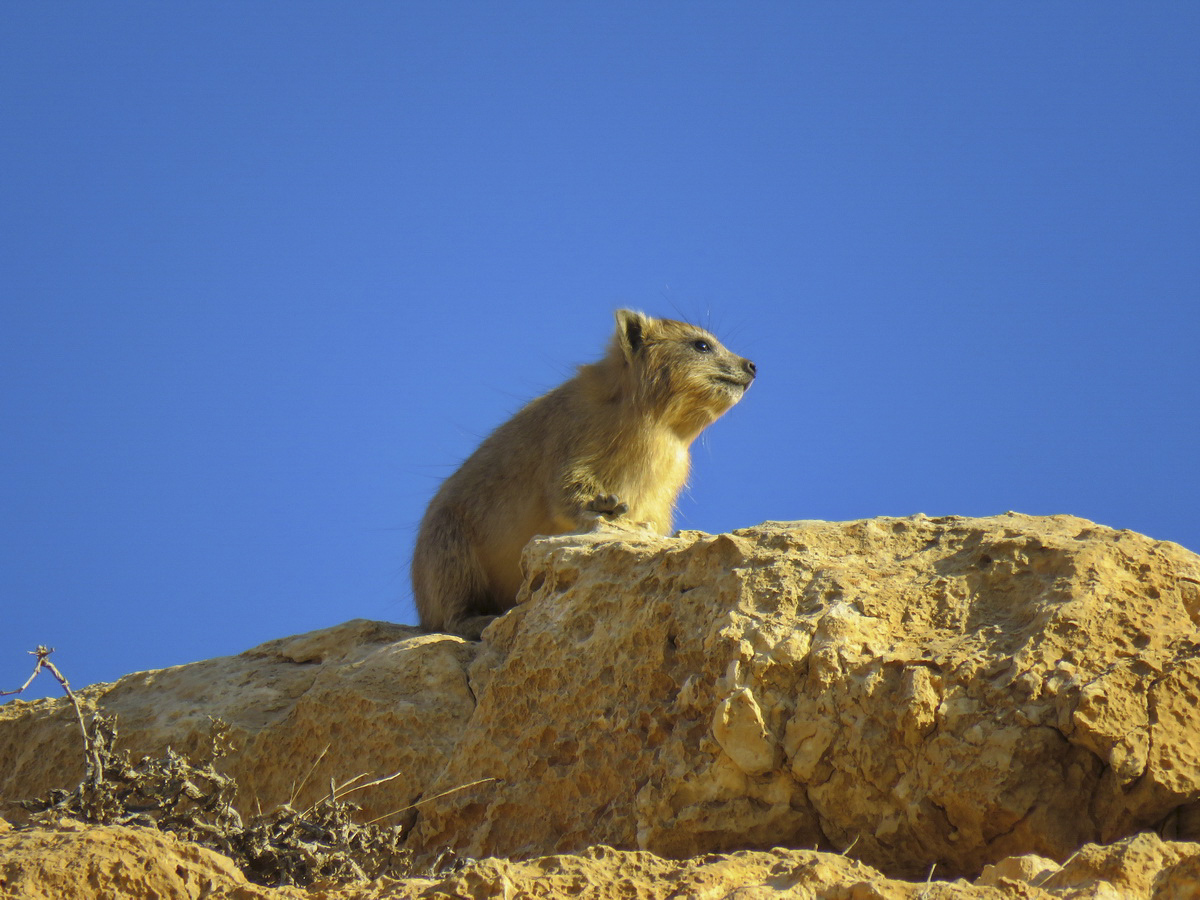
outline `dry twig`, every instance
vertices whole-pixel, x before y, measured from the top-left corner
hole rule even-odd
[[[433,801],[457,792],[479,785],[500,780],[494,777],[489,777],[449,789],[431,797],[426,798],[373,819],[364,824],[370,825]]]
[[[19,694],[26,690],[43,668],[48,669],[61,685],[72,705],[82,734],[87,762],[87,775],[96,786],[102,777],[102,765],[99,752],[87,728],[78,698],[72,690],[68,681],[49,658],[55,649],[39,644],[34,651],[29,651],[30,655],[34,655],[37,661],[33,671],[27,680],[20,688],[10,691],[0,691],[0,697]]]

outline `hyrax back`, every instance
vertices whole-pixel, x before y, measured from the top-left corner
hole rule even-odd
[[[575,377],[525,406],[510,420],[496,429],[438,490],[421,521],[411,568],[414,595],[422,627],[476,637],[490,619],[512,607],[521,583],[520,555],[529,538],[589,529],[598,516],[647,523],[662,535],[670,532],[675,501],[689,474],[689,447],[700,432],[740,399],[755,377],[755,364],[725,349],[709,332],[689,324],[620,309],[616,314],[617,327],[606,355],[598,362],[580,367]]]

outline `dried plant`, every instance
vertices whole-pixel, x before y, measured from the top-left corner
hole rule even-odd
[[[53,790],[45,797],[17,804],[33,815],[33,824],[46,823],[65,816],[88,823],[154,827],[215,850],[233,859],[250,880],[265,885],[309,885],[318,880],[345,881],[372,879],[383,876],[400,878],[446,872],[461,867],[464,861],[445,853],[430,870],[414,872],[412,852],[404,848],[402,828],[383,824],[378,820],[359,825],[352,817],[361,810],[345,796],[393,779],[400,773],[361,784],[361,775],[339,786],[331,783],[329,794],[308,808],[297,812],[290,803],[245,822],[233,805],[238,790],[235,779],[218,771],[215,764],[230,751],[230,727],[213,718],[209,747],[199,760],[192,760],[168,748],[162,756],[132,762],[127,751],[116,750],[118,734],[116,719],[96,714],[87,727],[78,699],[48,657],[53,650],[39,646],[34,674],[16,693],[24,690],[42,668],[50,670],[63,686],[75,710],[83,735],[87,769],[82,782],[72,790]]]

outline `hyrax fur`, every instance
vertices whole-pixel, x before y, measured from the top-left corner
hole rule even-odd
[[[616,312],[617,328],[604,358],[579,368],[575,377],[525,406],[510,420],[496,429],[438,490],[421,521],[411,568],[413,591],[422,627],[432,631],[450,631],[475,639],[491,619],[514,606],[521,580],[520,552],[531,537],[587,530],[601,517],[644,523],[663,535],[671,532],[674,503],[689,474],[689,447],[696,437],[743,396],[757,373],[754,363],[727,350],[709,332],[690,324],[622,309]]]

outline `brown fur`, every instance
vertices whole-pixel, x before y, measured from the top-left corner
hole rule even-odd
[[[689,474],[689,446],[700,432],[740,399],[755,376],[755,364],[726,350],[709,332],[689,324],[620,309],[616,314],[617,328],[606,355],[598,362],[580,367],[575,377],[533,401],[493,432],[434,495],[420,526],[411,568],[414,595],[422,626],[476,637],[492,617],[513,607],[522,580],[520,552],[531,537],[587,530],[598,517],[625,517],[665,535],[671,531],[674,504]]]

